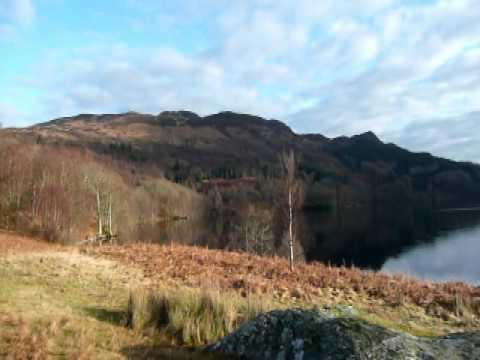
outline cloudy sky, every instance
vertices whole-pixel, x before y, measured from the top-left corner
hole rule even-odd
[[[188,109],[204,115],[228,109],[286,121],[296,132],[319,132],[329,136],[350,135],[369,130],[375,131],[383,140],[395,142],[414,150],[425,151],[456,159],[480,161],[480,8],[478,0],[170,0],[0,0],[0,121],[6,126],[23,126],[57,117],[88,112],[96,113],[134,111],[156,113],[165,110]]]

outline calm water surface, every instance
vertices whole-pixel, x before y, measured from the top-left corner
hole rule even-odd
[[[438,226],[447,228],[455,222],[461,227],[461,219],[468,218],[474,222],[461,228],[439,231],[441,232],[427,243],[420,243],[406,250],[397,256],[389,258],[382,267],[382,271],[393,273],[402,273],[424,279],[438,281],[463,281],[480,286],[480,212],[477,208],[472,210],[462,209],[444,213],[440,215],[446,222]]]

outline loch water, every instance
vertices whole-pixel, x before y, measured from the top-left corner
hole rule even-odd
[[[399,273],[427,280],[440,281],[461,281],[476,285],[480,285],[480,208],[456,208],[418,214],[412,213],[408,216],[394,214],[374,219],[359,212],[354,211],[344,217],[340,225],[334,214],[317,213],[307,214],[307,223],[313,236],[310,245],[305,245],[308,260],[313,261],[318,260],[335,265],[352,265],[366,269],[391,273]]]
[[[382,267],[382,271],[390,273],[402,273],[419,278],[436,281],[463,281],[475,285],[480,285],[480,209],[454,209],[440,212],[437,216],[441,219],[438,224],[439,229],[437,235],[425,242],[419,242],[415,245],[407,248],[398,255],[388,258]]]

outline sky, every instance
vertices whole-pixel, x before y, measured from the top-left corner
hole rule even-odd
[[[5,126],[24,126],[55,118],[83,113],[113,113],[131,111],[155,114],[165,110],[190,110],[203,115],[227,110],[248,113],[284,121],[299,133],[316,132],[331,137],[355,134],[372,130],[384,141],[393,142],[415,151],[428,151],[448,158],[480,162],[480,0],[163,0],[0,0],[0,122]]]

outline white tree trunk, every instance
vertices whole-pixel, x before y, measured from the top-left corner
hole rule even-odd
[[[290,270],[293,270],[294,255],[293,248],[293,213],[292,194],[292,190],[290,186],[289,191],[289,198],[288,202],[289,208],[289,249],[290,253],[289,258],[290,266]]]
[[[100,192],[98,188],[97,191],[97,207],[98,225],[98,235],[102,235],[103,234],[102,217],[102,213],[100,197]]]
[[[111,193],[109,196],[109,220],[108,218],[109,224],[109,235],[111,236],[113,232],[112,225],[112,206]]]

